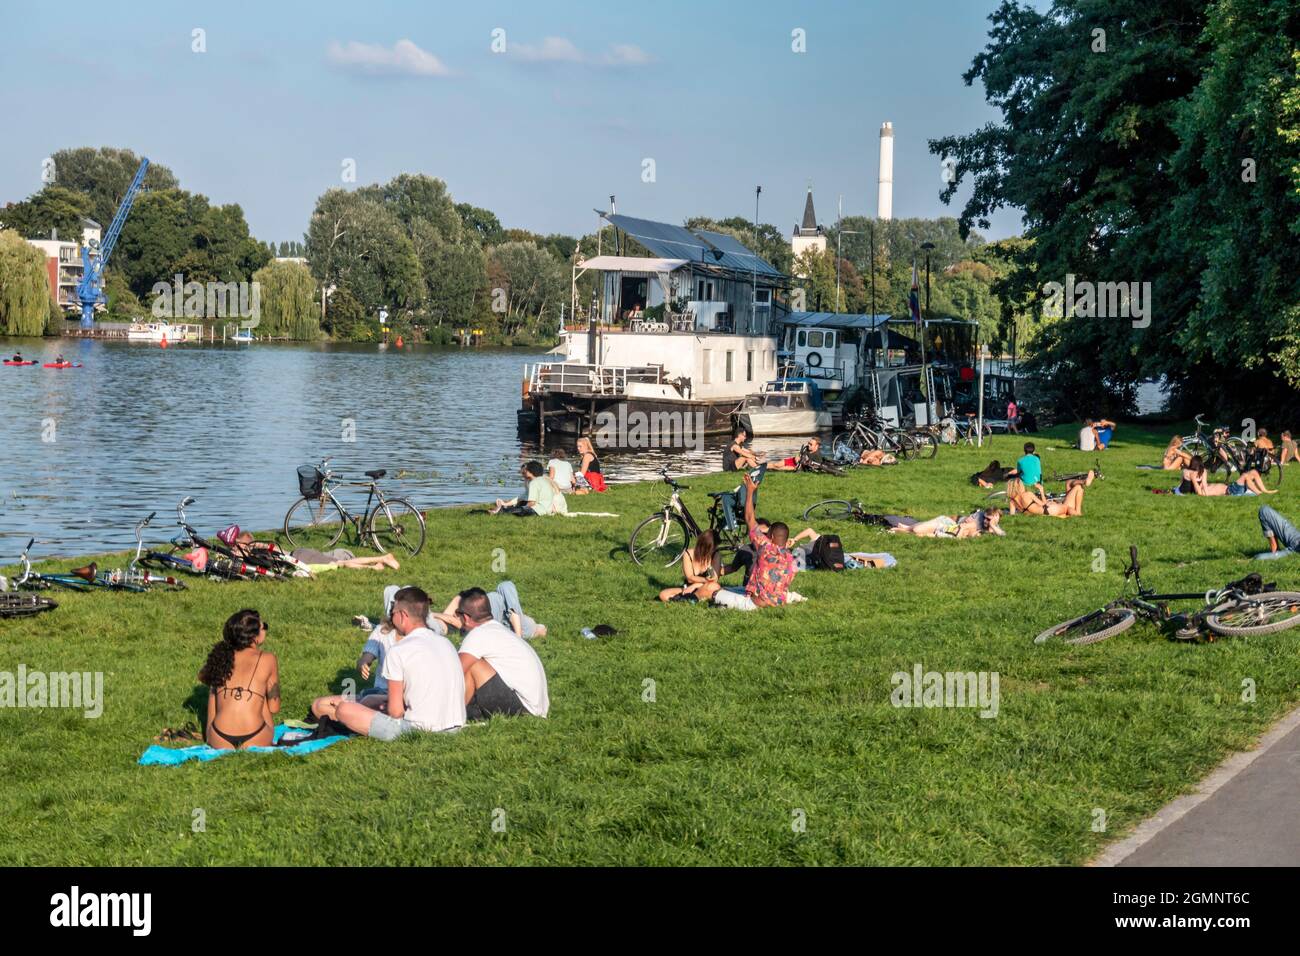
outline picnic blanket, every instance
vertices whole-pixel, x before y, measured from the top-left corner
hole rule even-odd
[[[228,749],[218,749],[205,744],[179,748],[166,747],[154,744],[148,747],[139,760],[139,765],[157,765],[172,766],[191,761],[210,761],[238,751]],[[248,753],[279,753],[292,756],[305,755],[319,751],[345,739],[345,736],[341,735],[279,746],[259,746],[244,748]],[[306,737],[310,731],[281,724],[274,727],[274,740],[279,744],[287,734],[290,741],[299,736]]]

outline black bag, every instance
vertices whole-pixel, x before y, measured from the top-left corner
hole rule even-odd
[[[845,557],[841,539],[835,534],[823,534],[814,541],[810,555],[810,564],[813,569],[840,571],[845,570]]]

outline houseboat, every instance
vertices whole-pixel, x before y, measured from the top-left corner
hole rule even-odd
[[[592,304],[581,321],[562,330],[563,357],[526,366],[519,426],[543,438],[549,432],[571,435],[599,430],[601,422],[640,414],[651,420],[650,438],[663,445],[674,442],[654,429],[653,422],[691,423],[686,435],[725,433],[747,399],[777,374],[778,333],[787,310],[783,295],[791,280],[730,235],[598,211],[602,220],[614,228],[614,249],[581,261],[574,268],[571,315],[577,316],[577,278],[591,271],[599,276]]]

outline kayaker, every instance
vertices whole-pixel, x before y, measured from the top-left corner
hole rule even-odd
[[[66,364],[64,357],[61,353],[56,356],[55,363],[57,365],[62,365]]]
[[[14,364],[22,363],[23,359],[20,352],[15,352],[11,360]]]

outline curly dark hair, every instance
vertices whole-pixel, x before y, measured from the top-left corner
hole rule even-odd
[[[235,613],[225,622],[222,640],[213,646],[198,676],[200,682],[214,689],[223,687],[229,679],[233,671],[235,652],[252,646],[261,630],[262,622],[258,611],[250,609],[244,609]]]

